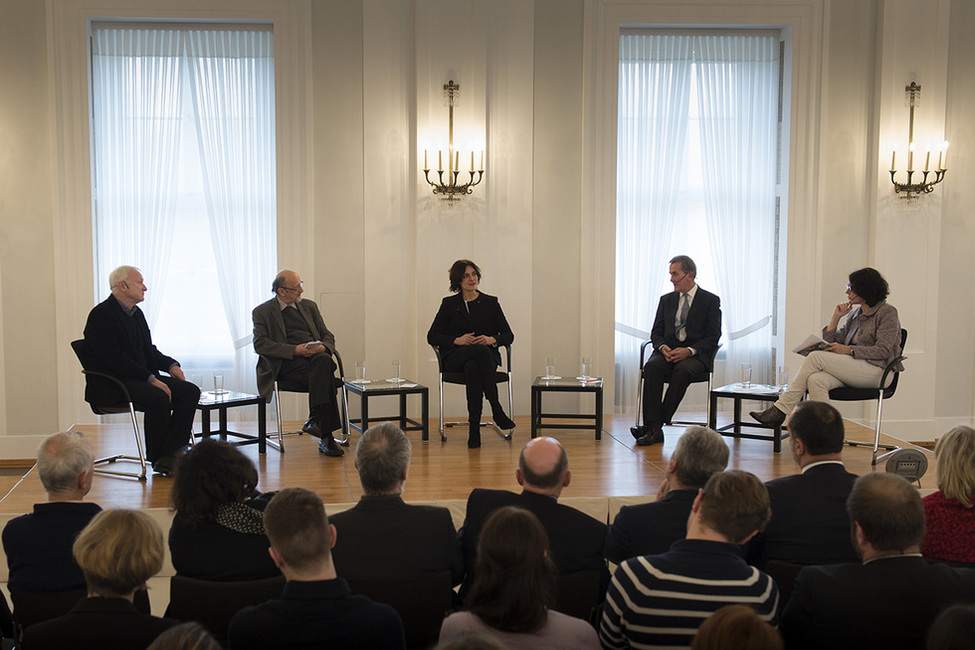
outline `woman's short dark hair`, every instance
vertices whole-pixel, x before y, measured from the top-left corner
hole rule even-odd
[[[241,502],[257,494],[258,473],[252,461],[230,444],[221,441],[205,440],[200,442],[177,460],[174,472],[174,479],[171,495],[172,506],[182,518],[194,525],[214,520],[218,506]]]
[[[547,533],[535,515],[527,510],[513,506],[506,506],[495,511],[489,516],[480,533],[474,582],[466,600],[466,607],[487,625],[498,630],[515,633],[536,631],[547,621],[547,609],[554,604],[557,571],[551,559]]]
[[[889,285],[882,275],[875,269],[868,267],[849,273],[849,283],[851,290],[863,299],[869,307],[873,307],[885,299],[889,294]]]
[[[480,281],[482,276],[481,271],[477,265],[473,261],[465,259],[460,259],[453,263],[449,271],[449,275],[450,285],[449,289],[453,294],[461,290],[462,281],[467,268],[471,267],[474,271]]]

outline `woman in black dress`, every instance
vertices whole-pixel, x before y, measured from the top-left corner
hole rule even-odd
[[[496,372],[501,363],[498,346],[511,344],[514,338],[497,298],[478,291],[481,273],[475,262],[463,259],[455,262],[449,270],[450,291],[456,294],[444,298],[427,337],[428,342],[441,350],[443,369],[448,372],[463,372],[465,377],[469,418],[469,448],[480,448],[479,424],[482,411],[482,396],[487,399],[491,407],[494,422],[502,429],[511,430],[516,425],[505,413],[498,399]]]

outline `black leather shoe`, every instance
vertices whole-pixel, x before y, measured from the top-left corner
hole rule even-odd
[[[323,438],[321,429],[316,418],[310,416],[306,421],[301,430],[304,432],[319,438]]]
[[[664,442],[664,434],[662,428],[658,428],[651,430],[645,435],[636,440],[636,444],[640,446],[648,446]]]
[[[344,451],[332,437],[328,435],[321,440],[319,444],[319,452],[330,457],[341,457],[344,455]]]
[[[640,425],[642,426],[635,426],[630,428],[630,432],[633,437],[637,440],[647,435],[648,431],[647,427]]]
[[[153,470],[154,472],[163,476],[170,476],[173,471],[174,460],[172,456],[165,456],[158,459],[152,463]]]
[[[761,412],[754,411],[750,411],[749,415],[761,424],[770,428],[774,428],[782,425],[786,418],[786,414],[781,411],[773,405]]]

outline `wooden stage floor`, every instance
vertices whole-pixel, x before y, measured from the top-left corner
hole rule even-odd
[[[434,501],[466,498],[474,487],[518,490],[514,475],[521,447],[530,439],[529,416],[518,416],[512,441],[505,441],[490,428],[482,429],[482,448],[468,451],[464,427],[447,428],[448,441],[442,443],[436,430],[436,419],[431,419],[430,442],[421,442],[419,432],[409,432],[413,447],[411,467],[403,498],[409,501]],[[590,430],[548,430],[566,446],[573,480],[563,496],[620,496],[655,495],[664,476],[667,462],[684,427],[665,427],[666,443],[645,448],[636,446],[629,431],[632,415],[605,415],[603,439],[597,442]],[[359,434],[355,434],[343,458],[327,458],[317,452],[317,440],[307,435],[286,437],[286,454],[270,448],[265,456],[259,455],[255,444],[239,448],[258,465],[261,491],[300,486],[315,491],[327,503],[347,503],[359,500],[360,488],[354,465],[354,446]],[[153,508],[167,507],[172,479],[152,475],[145,484],[134,479],[97,476],[88,499],[105,507]],[[771,441],[726,438],[731,450],[730,468],[748,470],[764,480],[797,473],[787,440],[783,442],[783,453],[773,454]],[[30,512],[33,503],[45,501],[44,491],[33,468],[22,477],[7,477],[0,485],[0,513]],[[90,439],[98,456],[127,452],[132,444],[130,427],[121,424],[77,425]],[[857,474],[869,473],[871,452],[869,447],[844,447],[843,457],[849,470]],[[872,430],[847,421],[847,439],[872,440]],[[921,481],[924,488],[935,487],[935,466],[932,452],[918,448],[929,457],[929,471]],[[719,418],[719,426],[728,421],[731,413]],[[233,423],[246,432],[248,423]],[[681,414],[687,416],[703,418],[703,414]],[[298,428],[301,422],[293,422],[291,428]]]

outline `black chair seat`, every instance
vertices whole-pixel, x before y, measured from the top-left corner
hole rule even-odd
[[[468,422],[445,422],[443,399],[443,384],[466,385],[466,379],[463,372],[445,372],[443,368],[443,357],[439,348],[432,345],[438,363],[439,413],[439,429],[442,441],[446,441],[445,427],[464,425]],[[510,417],[514,417],[513,398],[513,392],[511,376],[511,347],[507,345],[500,345],[499,348],[503,350],[502,357],[504,364],[504,370],[500,370],[495,373],[495,379],[498,384],[506,383],[508,390],[508,408]],[[479,426],[491,425],[507,440],[511,439],[510,433],[505,433],[494,421],[480,422]]]
[[[376,602],[388,604],[398,612],[403,622],[407,648],[427,648],[437,642],[444,616],[451,609],[453,592],[450,571],[440,571],[410,582],[390,583],[382,583],[367,581],[349,581],[350,589],[354,593],[366,596]]]
[[[170,579],[170,601],[165,616],[182,621],[196,621],[204,625],[217,640],[226,645],[227,633],[231,619],[239,611],[245,607],[260,604],[273,599],[280,598],[286,582],[284,576],[276,576],[259,580],[239,581],[217,581],[203,580],[176,575]]]

